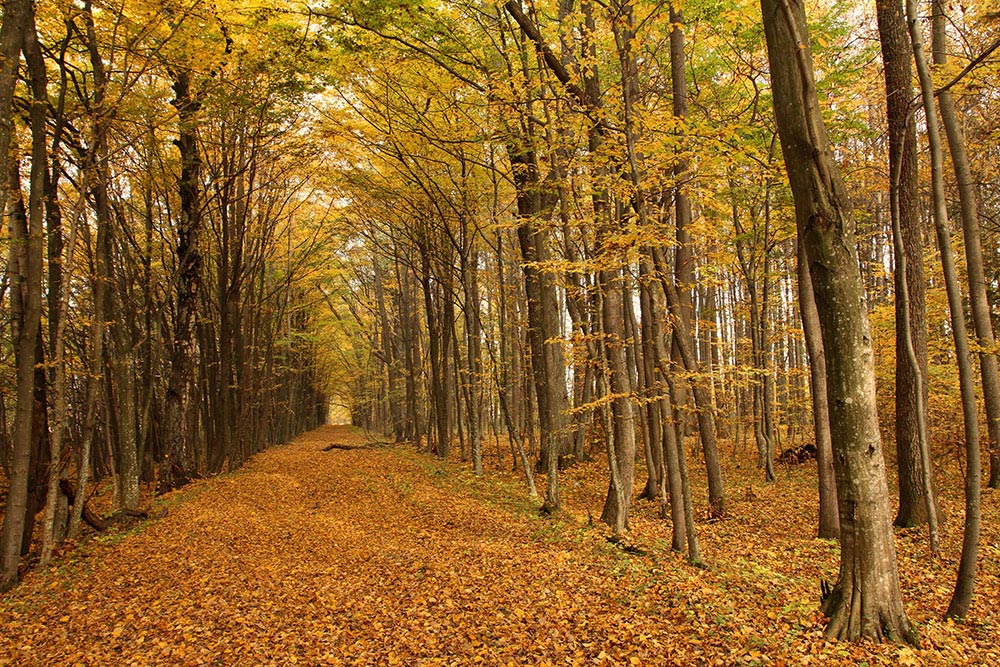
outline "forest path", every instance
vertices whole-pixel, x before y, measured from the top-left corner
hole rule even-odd
[[[613,655],[617,664],[667,664],[669,651],[644,633],[683,632],[681,621],[640,615],[627,599],[622,577],[537,532],[549,524],[527,510],[519,515],[473,495],[466,472],[415,453],[411,448],[321,451],[330,442],[364,442],[347,427],[324,427],[259,455],[235,474],[197,482],[165,498],[169,514],[119,538],[108,537],[59,571],[33,574],[0,604],[0,665],[87,665],[490,664],[595,664]],[[464,475],[465,483],[446,477]]]
[[[323,427],[258,455],[237,472],[191,484],[158,500],[153,512],[169,511],[129,532],[97,536],[69,553],[51,571],[32,571],[18,588],[0,599],[0,666],[295,665],[843,665],[1000,665],[994,609],[987,601],[999,582],[995,561],[985,558],[977,621],[963,625],[938,621],[948,599],[953,561],[928,562],[918,531],[899,535],[901,563],[911,615],[925,637],[923,650],[889,645],[825,643],[817,603],[818,580],[836,575],[836,544],[811,538],[815,474],[808,466],[782,472],[782,484],[753,487],[759,497],[731,499],[729,519],[698,525],[709,568],[692,568],[669,549],[669,531],[654,503],[636,501],[632,537],[645,553],[630,553],[606,541],[606,527],[588,525],[587,508],[599,508],[607,483],[601,460],[578,465],[560,475],[565,513],[555,520],[539,516],[519,477],[494,472],[477,478],[464,466],[415,452],[412,446],[323,451],[331,443],[364,444],[364,437],[348,427]],[[1000,544],[992,521],[984,545]],[[947,543],[952,554],[961,535],[953,531]]]

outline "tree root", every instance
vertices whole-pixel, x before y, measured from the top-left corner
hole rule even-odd
[[[862,593],[859,589],[846,594],[841,581],[831,588],[824,580],[821,584],[821,611],[830,620],[824,633],[827,640],[856,641],[860,639],[867,639],[877,642],[905,643],[914,646],[920,646],[919,635],[910,625],[905,616],[899,616],[884,608],[864,610],[862,603]]]

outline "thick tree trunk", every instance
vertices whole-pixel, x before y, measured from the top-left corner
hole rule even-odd
[[[622,291],[619,284],[620,272],[607,270],[598,271],[598,286],[602,296],[601,318],[608,378],[607,383],[611,401],[611,416],[614,444],[609,451],[609,463],[612,467],[611,481],[601,517],[618,534],[626,529],[634,479],[636,449],[634,416],[631,402],[625,351],[624,306]]]
[[[193,366],[193,338],[198,291],[201,283],[202,264],[199,243],[201,228],[201,158],[197,142],[197,117],[201,103],[191,88],[191,73],[185,69],[173,72],[174,98],[171,102],[178,112],[178,138],[174,141],[180,152],[181,171],[177,182],[181,207],[176,227],[176,283],[174,329],[164,407],[163,434],[165,455],[158,482],[162,493],[186,482],[193,454],[188,432],[188,392]]]
[[[517,236],[521,252],[528,320],[528,336],[541,439],[542,464],[547,473],[547,490],[543,508],[547,513],[560,510],[558,475],[559,455],[564,451],[565,433],[564,424],[568,403],[562,348],[558,343],[549,342],[559,337],[559,320],[560,314],[553,276],[539,269],[538,263],[546,261],[549,255],[548,234],[538,227],[536,217],[552,209],[553,202],[542,192],[536,156],[529,150],[512,145],[508,147],[508,156],[514,170],[519,222]]]
[[[16,400],[13,429],[13,437],[5,511],[0,543],[0,591],[8,590],[16,584],[29,503],[32,450],[34,443],[35,382],[36,348],[41,309],[41,235],[32,240],[29,218],[20,189],[20,168],[15,161],[8,166],[10,171],[7,214],[10,243],[10,254],[8,265],[11,281],[10,297],[11,327],[15,358]],[[38,304],[33,304],[33,293],[37,295]]]
[[[903,608],[888,503],[888,492],[877,417],[873,353],[863,285],[857,256],[852,207],[824,127],[816,93],[804,8],[799,0],[761,0],[771,74],[776,123],[795,204],[798,232],[804,239],[819,314],[827,366],[828,391],[841,521],[841,561],[839,579],[822,606],[830,621],[825,633],[832,638],[916,641]]]
[[[11,177],[9,194],[18,189],[19,169],[17,163],[7,162],[14,128],[10,125],[10,111],[19,52],[23,49],[27,61],[32,96],[30,109],[31,161],[27,215],[19,196],[13,204],[21,209],[9,215],[10,227],[11,318],[16,370],[17,401],[15,410],[13,450],[5,516],[0,537],[0,592],[17,584],[19,561],[25,537],[30,541],[30,533],[26,533],[26,515],[29,505],[29,479],[31,475],[32,450],[39,435],[35,422],[37,379],[40,374],[44,385],[44,371],[36,371],[36,356],[41,335],[44,196],[47,163],[46,129],[47,102],[45,73],[36,33],[33,5],[22,0],[4,3],[3,25],[0,29],[0,53],[5,59],[0,72],[0,109],[4,124],[0,134],[1,164]]]
[[[15,129],[13,120],[12,107],[25,26],[31,6],[22,0],[4,0],[0,37],[0,144],[0,181],[3,185],[3,196],[0,205],[4,207],[8,220],[9,256],[7,268],[11,283],[11,327],[16,356],[17,397],[15,405],[13,451],[7,469],[8,481],[7,508],[0,537],[0,591],[7,590],[17,584],[24,514],[27,498],[27,481],[31,439],[31,403],[33,391],[33,367],[30,386],[21,386],[28,378],[20,362],[26,350],[25,342],[26,308],[22,298],[22,284],[27,278],[28,258],[31,252],[22,199],[11,201],[20,179],[19,165],[10,163],[11,146]],[[29,362],[33,366],[33,346]],[[34,336],[29,339],[34,345]]]

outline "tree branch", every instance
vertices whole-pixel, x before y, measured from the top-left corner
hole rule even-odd
[[[1000,39],[998,39],[979,55],[975,58],[957,75],[953,79],[943,86],[934,91],[934,95],[937,96],[947,91],[961,81],[966,76],[970,73],[989,56],[1000,47]]]

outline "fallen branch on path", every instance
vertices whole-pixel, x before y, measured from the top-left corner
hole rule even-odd
[[[388,446],[393,443],[381,441],[379,442],[374,442],[361,445],[352,445],[337,443],[332,443],[322,448],[322,451],[327,452],[333,450],[345,450],[349,451],[354,450],[366,450],[375,449]]]

